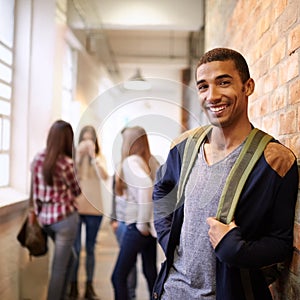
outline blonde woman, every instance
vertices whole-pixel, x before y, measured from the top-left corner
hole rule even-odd
[[[152,221],[153,210],[152,205],[152,195],[153,183],[156,171],[159,165],[156,159],[151,155],[147,135],[145,131],[142,127],[137,126],[126,128],[122,132],[123,141],[122,148],[122,159],[121,170],[116,177],[115,191],[117,195],[126,195],[125,221],[127,228],[123,238],[119,254],[112,276],[112,280],[116,300],[128,300],[127,276],[135,265],[138,253],[140,253],[142,258],[143,272],[147,281],[150,297],[157,274],[156,259],[157,255],[156,250],[157,245],[155,232]]]

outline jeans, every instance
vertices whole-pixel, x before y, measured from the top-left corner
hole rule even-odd
[[[52,239],[54,242],[54,254],[52,264],[52,268],[50,280],[48,289],[48,293],[47,300],[61,300],[65,298],[70,277],[71,266],[74,262],[73,247],[76,236],[79,219],[78,213],[75,212],[70,215],[64,219],[56,223],[49,225],[45,225],[44,228],[47,233]]]
[[[152,291],[157,274],[156,259],[157,254],[156,249],[157,246],[156,239],[150,235],[148,236],[143,236],[138,230],[134,224],[127,225],[127,228],[121,246],[118,258],[111,278],[114,288],[115,300],[128,300],[128,296],[127,279],[128,275],[136,263],[138,253],[141,253],[142,259],[142,269],[146,279],[148,285],[149,295],[150,300],[151,298]]]
[[[128,296],[130,300],[133,299],[135,299],[136,295],[135,291],[137,286],[137,272],[136,263],[130,271],[127,278]],[[118,227],[115,234],[116,234],[116,236],[119,246],[121,246],[125,233],[127,229],[126,223],[122,221],[118,221]]]
[[[93,282],[95,263],[95,255],[94,253],[97,235],[102,221],[102,216],[92,215],[80,215],[80,220],[78,226],[77,234],[74,246],[77,257],[75,264],[73,275],[71,281],[76,282],[77,280],[80,261],[81,243],[81,237],[82,225],[84,222],[86,229],[86,239],[85,241],[86,259],[85,263],[87,282]]]

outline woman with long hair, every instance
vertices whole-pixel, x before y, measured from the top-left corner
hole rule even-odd
[[[74,164],[72,159],[73,149],[73,131],[70,124],[62,120],[58,120],[52,125],[48,134],[46,148],[35,156],[31,166],[33,182],[33,198],[35,210],[39,220],[47,233],[54,242],[54,250],[51,274],[48,289],[47,300],[61,300],[65,298],[72,262],[72,250],[76,235],[79,218],[75,204],[75,199],[81,192],[75,176]]]
[[[112,276],[112,280],[116,300],[127,300],[128,296],[127,279],[128,275],[136,263],[137,256],[140,252],[142,259],[143,272],[147,281],[150,298],[152,290],[157,274],[156,259],[157,255],[156,250],[157,245],[156,240],[156,235],[153,224],[152,190],[156,171],[159,165],[157,161],[151,153],[146,132],[142,127],[136,126],[125,128],[122,132],[123,141],[122,148],[122,160],[119,174],[116,174],[115,191],[117,195],[126,195],[125,221],[127,226],[127,229],[123,237],[117,261]]]
[[[80,218],[75,245],[75,250],[77,255],[77,259],[75,265],[75,269],[71,279],[71,285],[69,297],[76,300],[79,294],[77,280],[78,282],[78,275],[81,247],[81,233],[82,225],[85,224],[86,231],[85,238],[85,250],[86,254],[85,259],[86,278],[85,299],[90,300],[94,299],[99,299],[94,290],[93,283],[95,264],[95,256],[94,252],[98,231],[101,225],[103,214],[103,206],[101,192],[101,180],[106,180],[108,177],[105,167],[105,161],[99,145],[96,131],[93,126],[87,125],[82,128],[80,132],[78,145],[76,151],[76,167],[78,178],[82,193],[77,199],[77,205]]]

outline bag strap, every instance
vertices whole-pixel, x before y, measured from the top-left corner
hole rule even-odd
[[[233,219],[236,207],[241,193],[245,183],[253,168],[258,160],[261,156],[266,146],[273,138],[273,137],[262,131],[254,127],[250,133],[239,155],[226,180],[219,203],[216,218],[220,221],[228,225]]]
[[[29,204],[29,209],[34,209],[33,194],[33,173],[31,174],[30,185],[30,190],[29,199],[28,206]]]
[[[249,134],[238,158],[230,172],[223,189],[218,208],[216,218],[222,222],[228,224],[232,221],[237,204],[244,185],[255,164],[261,156],[266,146],[273,138],[273,137],[262,131],[256,128],[254,128]],[[182,196],[185,185],[194,163],[200,146],[206,137],[207,133],[211,130],[212,126],[208,125],[209,126],[198,127],[188,138],[185,147],[183,157],[180,177],[178,185],[177,200],[177,207],[181,204]]]
[[[205,125],[207,126],[200,127],[195,130],[189,136],[186,142],[186,144],[184,150],[182,161],[181,171],[178,185],[177,198],[177,207],[178,205],[181,200],[184,188],[193,165],[197,156],[199,147],[206,137],[208,132],[211,130],[212,126],[210,125]]]

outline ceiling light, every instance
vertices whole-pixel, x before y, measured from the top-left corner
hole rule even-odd
[[[124,88],[130,90],[148,90],[152,87],[151,86],[150,82],[149,82],[142,77],[139,69],[137,69],[136,74],[128,80],[129,81],[124,82]]]

